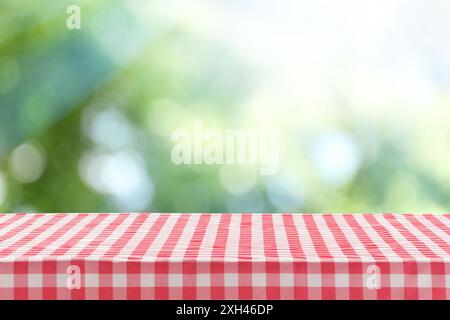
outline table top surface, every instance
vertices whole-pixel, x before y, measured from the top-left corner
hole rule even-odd
[[[450,261],[450,214],[234,214],[130,213],[80,214],[0,214],[0,261],[67,259],[137,261],[167,260],[172,261],[315,261],[388,261]]]

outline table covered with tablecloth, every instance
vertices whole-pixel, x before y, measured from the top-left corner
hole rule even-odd
[[[450,214],[180,214],[142,213],[86,214],[21,214],[0,214],[0,299],[259,299],[450,299]]]

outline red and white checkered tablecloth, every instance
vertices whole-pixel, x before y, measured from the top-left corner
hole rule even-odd
[[[391,214],[191,214],[126,213],[118,214],[0,214],[0,299],[450,299],[450,215],[412,214],[397,215]]]

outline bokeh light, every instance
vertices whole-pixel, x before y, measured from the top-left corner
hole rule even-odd
[[[26,143],[15,148],[11,154],[9,161],[9,168],[12,175],[17,181],[24,183],[32,183],[40,178],[45,168],[46,163],[45,156],[41,150],[37,147],[32,144]]]
[[[5,200],[7,195],[6,184],[4,173],[0,172],[0,205],[2,205]]]
[[[195,0],[152,1],[138,0],[76,0],[82,11],[82,30],[67,30],[65,9],[75,1],[26,1],[4,0],[0,4],[0,207],[0,211],[75,212],[153,211],[172,212],[285,212],[395,212],[448,211],[450,201],[450,2],[437,0],[325,1],[281,0],[217,1]],[[279,171],[272,176],[261,176],[256,165],[174,165],[171,160],[171,132],[180,128],[191,130],[196,120],[213,129],[276,129],[280,134]]]

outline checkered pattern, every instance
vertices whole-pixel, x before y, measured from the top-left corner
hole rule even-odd
[[[118,214],[0,214],[0,299],[450,299],[450,215],[338,214],[191,214],[126,213]]]

